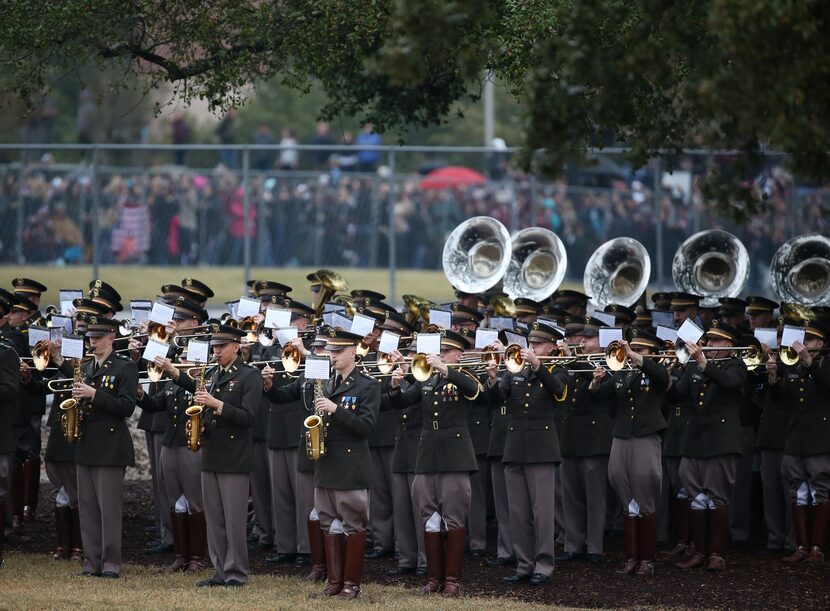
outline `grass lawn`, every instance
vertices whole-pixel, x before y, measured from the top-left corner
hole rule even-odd
[[[457,600],[418,596],[417,590],[374,584],[364,584],[362,598],[355,603],[328,598],[311,600],[308,594],[322,591],[322,586],[313,585],[298,578],[257,575],[242,589],[196,589],[194,582],[210,575],[206,571],[198,577],[182,575],[158,575],[155,567],[125,565],[121,579],[113,580],[76,576],[80,566],[38,555],[12,553],[7,556],[5,564],[0,570],[0,609],[181,609],[189,611],[216,609],[224,611],[231,609],[311,609],[352,608],[448,610],[497,609],[501,611],[555,609],[506,599],[465,597]]]
[[[185,277],[193,277],[207,283],[217,295],[209,305],[219,305],[223,302],[237,299],[246,292],[243,267],[201,267],[101,266],[100,277],[115,287],[123,298],[125,306],[132,299],[153,299],[163,284],[178,283]],[[390,297],[389,302],[402,303],[400,297],[404,294],[414,294],[439,303],[454,300],[453,290],[441,270],[397,270],[396,275],[396,296],[389,296],[389,273],[387,269],[339,268],[335,270],[345,278],[349,285],[349,290],[358,288],[374,290]],[[92,266],[47,267],[43,266],[1,266],[0,271],[0,286],[10,286],[11,279],[20,276],[38,280],[50,288],[43,298],[45,304],[56,304],[59,289],[86,289],[92,277]],[[312,268],[252,268],[252,278],[278,281],[293,287],[292,298],[311,304],[311,295],[306,275],[316,270]],[[567,282],[562,288],[582,288]]]

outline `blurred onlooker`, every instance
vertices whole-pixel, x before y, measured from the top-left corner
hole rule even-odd
[[[51,221],[52,231],[57,248],[57,255],[66,263],[79,263],[82,259],[83,254],[82,249],[82,235],[80,230],[76,223],[66,213],[66,206],[64,202],[60,201],[55,203],[52,214]]]
[[[284,128],[281,132],[279,164],[280,169],[286,171],[296,170],[299,164],[299,153],[297,148],[298,142],[293,130],[289,128]]]
[[[79,104],[76,119],[76,133],[79,144],[91,144],[96,142],[96,131],[98,110],[92,93],[88,90],[83,90],[80,95]]]
[[[358,158],[357,151],[341,151],[339,155],[338,164],[341,171],[345,172],[356,171],[358,164]],[[354,138],[352,133],[348,131],[343,133],[342,140],[342,145],[350,147],[354,145]]]
[[[488,177],[492,180],[502,180],[507,173],[509,157],[505,140],[496,136],[491,142],[491,146],[495,151],[487,155],[487,167]]]
[[[252,166],[254,170],[262,172],[272,170],[275,162],[275,153],[273,150],[259,149],[252,150]],[[264,123],[260,123],[257,127],[252,140],[253,144],[271,146],[276,144],[276,138],[268,125]]]
[[[322,147],[334,145],[335,141],[331,134],[328,122],[319,122],[316,127],[315,135],[311,139],[310,144]],[[328,160],[333,151],[325,148],[321,148],[310,152],[312,163],[315,169],[326,169],[328,166]]]
[[[216,133],[220,144],[230,147],[220,149],[220,163],[231,170],[235,170],[237,166],[237,150],[231,147],[237,143],[237,113],[235,109],[229,109],[224,115],[217,126]]]
[[[373,150],[359,150],[357,155],[359,171],[366,172],[375,172],[381,157],[381,152]],[[357,137],[355,142],[357,147],[366,146],[380,146],[382,143],[380,135],[374,131],[372,123],[366,121]]]
[[[174,115],[171,125],[172,141],[173,145],[185,145],[190,143],[191,137],[191,129],[184,114],[180,112]],[[188,152],[186,148],[174,150],[174,163],[177,165],[185,165]]]

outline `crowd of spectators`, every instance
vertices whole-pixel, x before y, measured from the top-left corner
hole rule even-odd
[[[670,284],[671,259],[680,243],[697,230],[721,227],[734,233],[744,241],[753,261],[752,285],[761,289],[767,280],[769,262],[776,249],[792,235],[830,232],[830,189],[798,187],[777,165],[759,175],[757,183],[767,195],[767,210],[740,227],[711,216],[697,185],[698,175],[692,173],[689,190],[663,189],[656,216],[649,172],[628,177],[613,175],[591,185],[575,174],[555,182],[531,181],[528,176],[509,171],[496,180],[469,187],[429,190],[419,188],[419,174],[388,176],[375,171],[381,158],[356,153],[353,165],[340,163],[344,156],[320,152],[315,171],[297,171],[298,151],[290,147],[256,152],[247,194],[231,157],[212,170],[199,172],[180,166],[154,166],[138,174],[109,170],[98,172],[100,188],[95,194],[88,166],[62,166],[46,163],[0,168],[0,259],[4,262],[73,264],[91,261],[95,244],[100,263],[238,265],[243,263],[247,211],[253,266],[387,266],[390,223],[396,239],[396,264],[402,268],[440,268],[444,237],[461,221],[477,214],[497,217],[513,230],[536,225],[553,229],[565,243],[569,259],[569,277],[580,280],[588,257],[604,240],[626,235],[642,241],[654,258],[663,258],[665,275],[661,282]],[[278,144],[264,125],[257,133],[261,144]],[[662,224],[663,249],[656,253],[655,224]],[[284,129],[281,142],[297,143],[293,132]],[[370,125],[360,136],[374,136]],[[326,141],[326,133],[317,132],[318,140]]]

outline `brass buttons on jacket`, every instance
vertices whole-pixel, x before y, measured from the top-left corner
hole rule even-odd
[[[347,453],[351,453],[351,448],[347,448]]]
[[[434,412],[434,416],[436,417],[439,416],[439,412]]]

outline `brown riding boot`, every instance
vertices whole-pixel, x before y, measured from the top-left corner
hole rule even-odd
[[[428,532],[424,531],[425,552],[427,567],[428,583],[419,591],[423,594],[434,594],[439,592],[443,584],[444,574],[444,533],[440,532]]]
[[[10,477],[11,483],[11,502],[10,506],[11,514],[11,523],[13,534],[19,534],[22,532],[24,500],[24,471],[22,463],[12,460]]]
[[[464,528],[459,528],[447,532],[445,544],[445,567],[444,584],[442,592],[442,597],[459,597],[461,594],[461,579],[464,551],[466,532]]]
[[[326,596],[336,596],[342,591],[343,587],[344,575],[345,536],[343,533],[333,534],[323,532],[325,551],[328,580],[328,584],[322,593]]]
[[[325,544],[322,529],[319,520],[308,520],[307,523],[311,561],[312,563],[311,572],[304,578],[315,583],[322,581],[325,577],[326,573],[326,567]]]
[[[366,531],[361,531],[345,537],[345,548],[344,577],[343,588],[337,596],[351,601],[360,595],[360,584],[362,580],[363,572],[365,547],[366,543]]]
[[[171,510],[170,515],[175,557],[173,563],[165,571],[169,573],[177,572],[185,570],[189,564],[189,517],[187,513],[181,513]]]
[[[801,562],[807,558],[808,554],[808,507],[805,505],[792,504],[792,513],[793,527],[796,539],[797,547],[794,553],[783,558],[782,561],[786,563],[796,563]]]
[[[812,528],[811,545],[807,559],[808,562],[814,562],[819,563],[824,561],[823,547],[826,545],[827,539],[828,527],[830,524],[830,503],[827,502],[819,504],[813,508],[813,519]]]
[[[637,526],[637,546],[639,553],[639,564],[636,571],[636,576],[653,576],[655,563],[657,531],[658,525],[657,512],[638,517],[639,524]]]
[[[689,511],[691,511],[687,500],[674,498],[671,502],[670,506],[672,515],[676,529],[677,543],[672,549],[663,552],[666,556],[673,557],[680,557],[688,551],[689,547]]]
[[[689,509],[689,521],[690,535],[696,550],[687,559],[675,564],[676,567],[682,569],[689,569],[701,567],[706,563],[707,527],[706,521],[708,510]]]
[[[638,562],[638,518],[635,516],[631,516],[626,513],[623,517],[624,536],[625,561],[623,566],[615,571],[619,574],[631,575],[637,570]]]
[[[723,505],[708,510],[708,550],[709,554],[705,570],[715,572],[725,570],[726,566],[723,555],[727,546],[729,534],[729,505]]]
[[[71,525],[71,560],[74,561],[83,562],[83,546],[81,534],[79,515],[79,509],[76,507],[70,507]]]
[[[35,518],[39,493],[40,475],[40,460],[32,458],[24,461],[23,465],[24,475],[23,484],[24,488],[23,493],[23,499],[24,503],[23,512],[23,522],[33,522]]]
[[[205,558],[205,552],[207,545],[207,540],[205,516],[204,512],[192,512],[189,516],[187,521],[188,529],[188,538],[189,562],[186,569],[186,573],[193,573],[198,572],[204,569],[206,565]]]
[[[53,559],[69,559],[71,552],[71,509],[67,506],[55,506],[54,510],[55,522],[55,526],[58,543],[57,549],[53,555]]]

